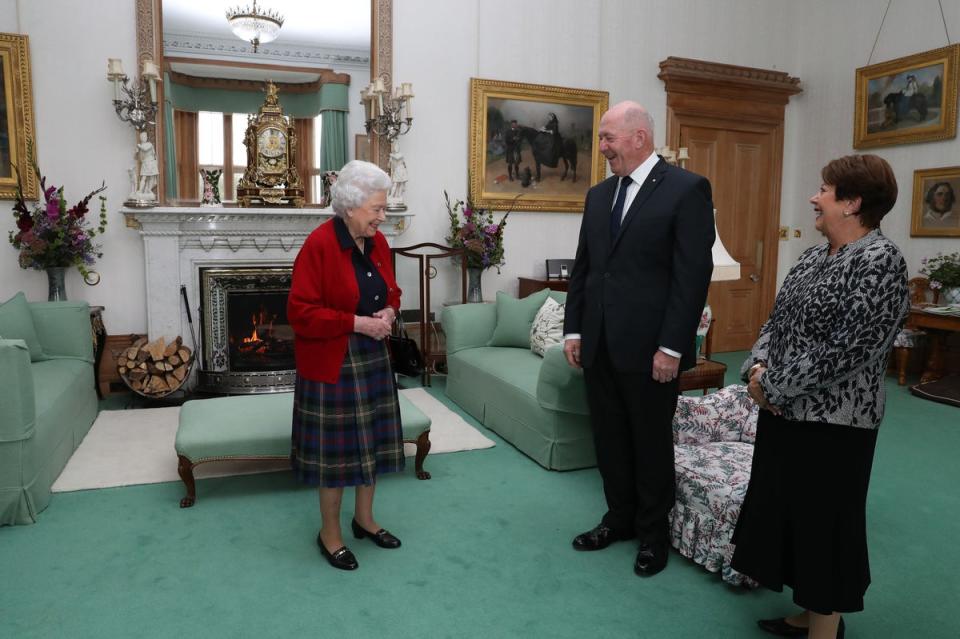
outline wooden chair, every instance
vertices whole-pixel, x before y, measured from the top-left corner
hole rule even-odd
[[[466,303],[466,286],[467,258],[465,249],[445,246],[433,243],[422,243],[410,246],[391,248],[394,272],[396,273],[397,256],[414,258],[417,262],[419,284],[418,313],[418,320],[408,325],[413,338],[418,342],[424,362],[424,369],[421,382],[424,386],[429,386],[431,374],[445,371],[446,355],[443,337],[432,317],[431,282],[437,275],[437,269],[432,261],[440,259],[452,259],[460,262],[461,272],[460,293],[461,303]],[[407,301],[411,298],[407,293],[402,301]]]
[[[907,368],[910,351],[920,346],[926,335],[925,331],[904,327],[895,338],[893,350],[899,385],[905,385]],[[933,304],[938,303],[939,289],[930,290],[928,277],[913,277],[908,282],[911,306],[919,306],[928,305],[928,293],[932,293]]]
[[[710,388],[724,388],[724,379],[727,368],[726,364],[708,359],[712,351],[712,334],[715,323],[715,317],[710,322],[704,341],[703,355],[699,357],[694,368],[681,372],[679,378],[679,388],[680,392],[699,389],[703,389],[703,395],[707,394]]]

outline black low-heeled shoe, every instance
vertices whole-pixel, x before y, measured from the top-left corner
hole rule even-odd
[[[758,620],[758,625],[766,631],[779,636],[794,637],[804,637],[808,635],[808,628],[796,626],[788,623],[785,618],[774,618],[776,619]],[[845,633],[845,624],[842,616],[838,625],[837,635],[837,639],[844,639]]]
[[[396,537],[386,530],[382,528],[375,533],[371,533],[363,528],[353,518],[351,525],[354,536],[357,540],[366,537],[372,539],[376,545],[382,548],[393,549],[397,548],[401,546],[401,541]]]
[[[354,570],[358,568],[358,563],[355,556],[346,546],[342,546],[337,550],[331,553],[327,550],[320,535],[318,533],[317,542],[322,554],[333,567],[343,570]]]

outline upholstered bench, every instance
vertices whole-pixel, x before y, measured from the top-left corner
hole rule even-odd
[[[180,502],[181,509],[192,506],[196,500],[194,468],[201,463],[229,460],[272,460],[289,458],[291,443],[291,424],[293,409],[293,393],[279,393],[186,401],[181,408],[175,446],[179,461],[178,470],[188,493]],[[430,474],[423,470],[423,462],[431,446],[429,438],[430,419],[400,393],[399,398],[404,442],[416,443],[415,471],[418,479],[430,479]]]

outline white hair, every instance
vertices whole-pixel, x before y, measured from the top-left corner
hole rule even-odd
[[[335,213],[342,218],[346,217],[347,211],[361,206],[376,192],[389,190],[392,184],[390,177],[378,166],[369,162],[355,160],[347,163],[340,171],[335,182],[331,185],[331,205]]]

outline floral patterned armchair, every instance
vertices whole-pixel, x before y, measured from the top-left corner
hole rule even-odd
[[[683,555],[712,572],[720,572],[723,580],[733,585],[756,586],[755,582],[729,567],[734,548],[731,540],[750,476],[758,410],[743,385],[730,385],[704,397],[680,396],[673,424],[675,450],[676,500],[670,516],[672,545]]]

